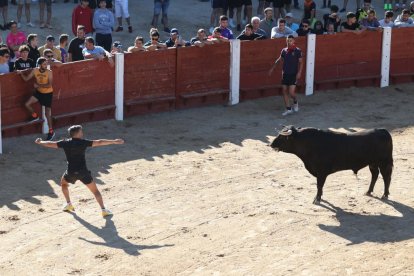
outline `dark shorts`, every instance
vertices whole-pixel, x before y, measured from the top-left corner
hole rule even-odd
[[[228,4],[230,8],[238,7],[242,7],[243,5],[250,6],[252,5],[252,1],[250,0],[228,0]]]
[[[283,8],[284,6],[284,0],[269,0],[271,1],[266,1],[266,2],[268,5],[269,7],[271,3],[273,3],[273,7],[276,8]]]
[[[45,3],[46,5],[47,6],[51,6],[52,4],[52,0],[39,0],[39,3]]]
[[[50,108],[51,108],[52,104],[53,97],[53,93],[41,93],[36,90],[33,96],[39,101],[40,105]]]
[[[84,184],[86,185],[92,183],[93,179],[93,178],[90,171],[78,172],[74,172],[68,173],[68,171],[66,171],[63,176],[63,177],[68,183],[72,183],[73,184],[77,181],[79,180],[80,181]]]
[[[283,85],[289,86],[296,85],[296,74],[283,74],[282,79],[282,85]]]
[[[154,4],[154,15],[159,15],[162,11],[163,15],[167,15],[168,14],[169,2],[170,1],[165,1],[162,3],[159,1],[155,1]]]
[[[0,8],[8,6],[8,0],[0,0]]]
[[[242,4],[246,6],[252,6],[252,0],[242,0]]]
[[[225,9],[227,6],[227,0],[211,0],[212,8],[215,9]]]

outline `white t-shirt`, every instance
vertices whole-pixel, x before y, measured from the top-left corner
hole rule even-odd
[[[394,27],[394,23],[395,22],[391,21],[387,23],[386,23],[384,19],[383,19],[379,21],[379,23],[381,27],[389,27],[393,28]]]

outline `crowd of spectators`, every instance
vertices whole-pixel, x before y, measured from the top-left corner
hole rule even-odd
[[[0,28],[8,30],[6,41],[0,41],[0,73],[6,73],[18,70],[25,70],[36,66],[36,62],[39,57],[44,57],[53,65],[87,59],[107,60],[112,64],[112,55],[119,52],[139,52],[160,50],[173,47],[199,47],[219,43],[225,43],[232,39],[249,40],[274,39],[289,37],[305,36],[309,34],[324,35],[333,35],[338,32],[347,32],[357,34],[367,31],[381,31],[385,27],[399,28],[404,27],[414,27],[414,0],[406,10],[404,5],[391,5],[386,1],[384,18],[379,18],[370,0],[364,0],[362,6],[354,12],[343,13],[344,9],[340,10],[338,6],[332,5],[330,1],[324,0],[322,8],[329,8],[329,12],[318,17],[314,0],[303,0],[303,12],[301,18],[295,18],[291,10],[289,1],[259,1],[257,16],[253,16],[253,6],[251,0],[212,0],[211,27],[207,29],[200,28],[193,37],[189,39],[183,38],[177,28],[169,28],[168,21],[169,0],[154,0],[154,12],[148,41],[141,34],[131,41],[130,47],[123,47],[120,41],[113,42],[112,33],[124,31],[123,20],[127,23],[129,33],[133,33],[128,8],[128,0],[94,0],[80,0],[72,13],[72,31],[74,36],[71,40],[69,34],[62,34],[57,40],[51,35],[47,36],[45,43],[39,43],[37,35],[33,33],[28,35],[20,30],[23,7],[25,7],[26,24],[30,27],[36,27],[31,23],[30,10],[30,0],[18,0],[17,21],[7,22],[7,0],[0,0],[0,8],[2,12],[4,23]],[[46,5],[48,14],[45,22],[40,12],[40,28],[52,28],[50,19],[52,14],[51,5],[52,0],[39,0],[41,12]],[[170,34],[166,41],[161,40],[161,32]],[[299,9],[299,3],[294,1],[294,8]],[[160,20],[162,25],[161,31],[157,28]],[[233,31],[237,31],[240,35],[235,35]]]

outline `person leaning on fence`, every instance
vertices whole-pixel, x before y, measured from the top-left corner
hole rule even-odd
[[[226,37],[225,37],[221,35],[221,33],[222,29],[220,27],[216,27],[213,31],[212,35],[208,36],[208,40],[214,43],[230,42],[229,41]]]
[[[84,59],[82,52],[84,47],[85,41],[85,28],[83,25],[79,25],[78,27],[77,25],[77,36],[70,41],[68,49],[68,62],[79,61]]]
[[[379,21],[380,27],[384,28],[385,27],[389,27],[393,28],[394,26],[394,19],[393,21],[394,13],[391,11],[386,11],[385,14],[384,19],[382,19]]]
[[[0,75],[2,74],[6,74],[10,72],[9,63],[10,56],[10,52],[8,48],[6,47],[0,47]]]
[[[28,46],[26,45],[22,45],[24,46],[20,46],[19,50],[20,54],[20,57],[15,61],[14,66],[14,71],[31,69],[36,67],[35,61],[34,61],[28,57],[30,50]]]
[[[46,58],[47,62],[47,69],[51,69],[52,66],[60,67],[64,64],[62,62],[54,58],[54,55],[52,51],[53,50],[47,49],[43,52],[43,57]]]
[[[335,29],[335,27],[333,23],[329,23],[326,28],[326,30],[324,34],[325,34],[329,35],[336,34]]]
[[[347,20],[341,24],[341,32],[345,32],[357,34],[361,34],[364,30],[365,32],[365,27],[360,25],[357,21],[356,15],[354,13],[350,12],[348,13],[347,14]]]
[[[283,59],[282,80],[282,87],[284,99],[286,109],[281,115],[285,116],[299,111],[299,107],[296,95],[296,82],[300,79],[303,69],[303,64],[302,51],[296,47],[294,37],[291,35],[286,39],[287,43],[287,47],[282,50],[280,55],[277,59],[269,71],[269,77],[277,65]],[[293,103],[291,106],[290,100],[291,98]]]
[[[199,47],[204,47],[205,45],[209,45],[214,44],[214,41],[209,40],[206,31],[203,29],[199,29],[197,32],[197,36],[192,38],[190,41],[191,45],[193,45]]]
[[[62,60],[61,53],[60,49],[59,49],[54,45],[55,41],[55,39],[52,35],[48,35],[50,36],[47,36],[45,45],[44,45],[39,48],[40,55],[42,56],[45,54],[43,53],[46,49],[50,49],[53,52],[54,58],[60,61]]]
[[[252,17],[251,22],[251,23],[253,27],[253,32],[258,34],[264,37],[264,38],[268,38],[267,34],[264,30],[260,28],[260,18],[258,17]]]
[[[260,23],[259,27],[266,32],[266,36],[267,38],[271,38],[272,29],[277,26],[277,20],[276,22],[273,18],[273,9],[269,7],[264,10],[265,18],[260,21]]]
[[[410,17],[410,11],[406,9],[404,9],[401,14],[397,17],[394,23],[395,27],[401,28],[402,27],[414,27],[414,22],[413,18]]]
[[[368,15],[366,18],[362,19],[361,24],[364,27],[369,31],[382,31],[382,29],[376,17],[376,14],[374,10],[370,10],[368,11]]]
[[[27,75],[22,71],[16,71],[26,82],[33,78],[35,79],[34,85],[35,91],[34,93],[25,104],[26,109],[30,112],[30,121],[37,120],[39,119],[39,115],[33,110],[32,105],[39,101],[40,105],[45,107],[45,113],[49,129],[46,140],[52,140],[56,134],[53,130],[51,113],[52,115],[52,109],[51,111],[53,96],[53,75],[51,70],[47,69],[47,59],[42,57],[37,60],[38,67],[34,69]]]
[[[254,40],[260,40],[265,38],[263,36],[256,33],[254,33],[252,24],[247,24],[245,27],[244,32],[237,37],[237,39],[241,40],[245,40],[249,41]]]
[[[286,20],[284,19],[279,19],[278,22],[278,26],[277,26],[272,29],[271,38],[273,39],[286,37],[290,36],[297,37],[298,35],[298,34],[286,26]]]
[[[306,19],[303,19],[300,25],[298,30],[297,31],[298,36],[306,36],[311,33],[311,30],[310,21]]]
[[[139,52],[144,52],[148,50],[144,47],[144,41],[143,37],[139,36],[137,37],[136,37],[134,42],[134,46],[129,47],[128,49],[128,53]]]
[[[93,38],[94,37],[87,37],[85,40],[85,47],[82,51],[83,55],[85,59],[93,59],[101,61],[107,59],[110,65],[114,67],[114,63],[112,55],[110,53],[100,46],[95,46],[95,42]]]
[[[160,35],[157,29],[156,28],[152,28],[150,31],[150,40],[145,43],[144,45],[148,51],[151,51],[165,49],[167,48],[166,44],[161,41],[160,39]]]

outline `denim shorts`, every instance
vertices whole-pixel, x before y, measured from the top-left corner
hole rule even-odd
[[[165,0],[161,3],[160,1],[155,0],[154,3],[154,15],[159,15],[161,12],[162,10],[163,15],[167,15],[168,14],[169,0]]]

